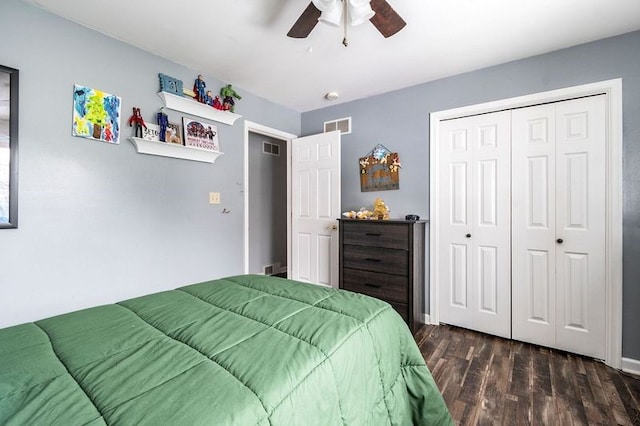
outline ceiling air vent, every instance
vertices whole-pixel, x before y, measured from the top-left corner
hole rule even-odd
[[[337,130],[341,130],[340,131],[342,135],[351,133],[351,117],[346,117],[348,118],[343,118],[331,121],[324,122],[324,133],[329,132]]]

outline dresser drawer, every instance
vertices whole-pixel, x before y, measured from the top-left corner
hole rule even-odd
[[[343,275],[342,288],[348,290],[364,294],[389,302],[393,301],[396,302],[408,303],[408,277],[402,276],[344,268]]]
[[[408,249],[408,227],[402,224],[387,224],[360,222],[341,222],[343,237],[343,244],[361,245],[401,249]]]
[[[354,245],[344,245],[342,258],[343,260],[343,267],[368,271],[381,272],[398,275],[407,276],[408,272],[408,252],[404,250],[394,250],[375,247],[370,247]]]

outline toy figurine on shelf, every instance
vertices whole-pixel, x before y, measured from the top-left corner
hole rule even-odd
[[[233,89],[231,84],[225,85],[220,91],[220,95],[223,99],[223,109],[229,111],[233,113],[235,108],[235,103],[234,98],[240,100],[241,96]]]
[[[157,113],[157,123],[159,126],[159,140],[163,142],[166,142],[166,135],[168,123],[168,115],[165,113],[163,108],[161,108],[160,112]]]
[[[197,79],[194,82],[194,86],[193,90],[195,93],[195,97],[197,101],[204,103],[204,101],[206,94],[205,90],[206,86],[206,84],[204,80],[203,79],[202,75],[198,75]]]
[[[217,109],[218,110],[224,110],[224,106],[221,101],[219,96],[215,96],[213,102],[213,108]]]
[[[203,102],[208,105],[211,106],[213,106],[214,100],[213,95],[211,90],[207,91],[206,92]]]
[[[141,138],[143,137],[143,133],[142,128],[147,129],[146,125],[141,115],[140,108],[136,107],[133,107],[133,112],[131,116],[128,121],[129,127],[134,126],[134,136]]]

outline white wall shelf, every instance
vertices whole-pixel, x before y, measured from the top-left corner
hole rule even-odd
[[[186,146],[162,142],[148,140],[130,136],[129,141],[135,146],[138,153],[169,157],[209,163],[214,163],[219,156],[223,154],[222,152],[205,150]]]
[[[171,94],[167,92],[158,92],[157,94],[162,100],[166,108],[177,111],[222,123],[229,125],[233,125],[236,120],[241,117],[240,115],[226,111],[219,110],[203,103],[198,102],[187,97],[183,97]]]

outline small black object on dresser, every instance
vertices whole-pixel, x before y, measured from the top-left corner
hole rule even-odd
[[[340,219],[339,233],[340,237],[340,288],[368,295],[385,301],[392,305],[407,323],[414,334],[423,322],[422,306],[424,298],[425,256],[425,233],[426,221],[386,220],[367,220]]]

